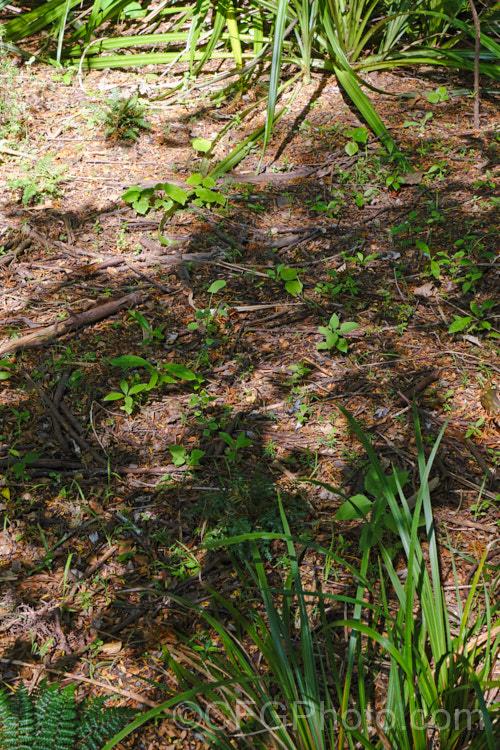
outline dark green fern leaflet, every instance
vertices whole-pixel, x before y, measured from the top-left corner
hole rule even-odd
[[[49,685],[45,679],[30,696],[22,683],[14,692],[0,691],[0,750],[100,750],[105,743],[122,729],[137,712],[133,709],[105,705],[106,697],[77,701],[73,684],[61,689],[58,683]]]

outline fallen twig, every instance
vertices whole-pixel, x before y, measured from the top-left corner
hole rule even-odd
[[[67,334],[100,321],[114,314],[120,310],[140,303],[143,299],[139,294],[133,293],[116,300],[110,301],[80,313],[74,314],[70,313],[70,317],[62,321],[38,329],[18,339],[12,340],[0,347],[0,356],[24,348],[31,348],[40,346],[53,339]]]

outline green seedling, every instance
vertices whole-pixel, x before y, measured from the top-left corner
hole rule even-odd
[[[196,381],[198,387],[203,381],[191,370],[183,365],[175,363],[164,364],[161,369],[156,369],[147,360],[135,355],[124,355],[124,356],[111,360],[111,365],[126,369],[131,367],[136,368],[140,367],[146,369],[150,375],[149,382],[137,382],[139,375],[135,374],[130,383],[124,379],[120,383],[121,391],[113,391],[104,397],[103,401],[117,401],[123,399],[124,403],[120,408],[130,415],[139,399],[139,394],[149,391],[164,384],[173,384],[179,381]]]
[[[201,458],[205,455],[205,451],[194,449],[189,453],[183,445],[172,445],[168,447],[172,457],[172,462],[175,466],[180,467],[187,464],[190,467],[199,466]]]
[[[215,339],[211,337],[218,332],[217,317],[220,315],[227,316],[227,311],[222,304],[213,309],[211,306],[213,297],[217,293],[223,289],[226,285],[226,281],[222,280],[215,280],[207,290],[210,295],[209,303],[208,307],[203,310],[195,310],[195,316],[196,320],[189,323],[188,330],[198,330],[202,324],[204,325],[207,335],[206,341],[207,345],[213,344]]]
[[[473,314],[469,316],[454,316],[455,320],[449,327],[448,333],[456,333],[464,330],[471,331],[490,331],[490,337],[499,338],[500,334],[492,330],[492,325],[486,318],[487,312],[496,306],[496,301],[490,298],[485,300],[479,305],[474,301],[470,302],[469,308]]]
[[[40,457],[42,453],[36,452],[30,452],[21,457],[20,452],[13,448],[8,451],[13,457],[20,458],[10,468],[10,469],[17,479],[22,480],[26,479],[26,468]]]
[[[335,348],[344,353],[347,352],[348,344],[343,335],[352,331],[359,327],[358,323],[345,321],[341,324],[338,315],[334,313],[331,317],[327,326],[318,326],[318,332],[324,336],[326,340],[319,342],[316,348],[320,350],[326,349],[331,350]]]
[[[433,112],[426,112],[422,118],[418,121],[412,121],[408,120],[403,123],[403,127],[408,128],[417,128],[419,135],[423,133],[428,122],[433,116]]]
[[[371,261],[376,259],[380,255],[377,253],[373,253],[365,256],[360,250],[354,255],[350,255],[346,253],[342,253],[342,257],[346,262],[350,262],[361,265],[365,269]]]
[[[446,87],[441,86],[435,90],[427,94],[427,99],[429,103],[435,103],[447,101],[449,100],[449,98]]]
[[[311,210],[324,213],[329,218],[335,218],[345,206],[345,197],[343,191],[336,191],[329,202],[327,203],[318,196],[315,201],[310,201],[310,206]]]
[[[239,433],[236,439],[224,431],[219,431],[219,436],[227,445],[225,452],[228,461],[232,462],[236,460],[239,451],[243,448],[253,445],[253,441],[247,438],[246,437],[244,432]]]
[[[345,135],[351,139],[351,140],[347,142],[344,148],[346,152],[350,157],[358,153],[359,149],[359,144],[366,144],[368,139],[368,132],[364,127],[359,127],[354,129],[346,131]]]
[[[158,233],[159,241],[166,246],[172,242],[163,236],[162,231],[165,224],[175,213],[186,208],[191,204],[200,207],[216,205],[225,205],[226,197],[213,189],[216,183],[212,177],[203,175],[199,173],[194,173],[186,181],[187,189],[168,183],[157,183],[153,188],[141,188],[137,186],[130,187],[122,196],[122,200],[131,204],[135,211],[141,215],[145,215],[151,210],[162,210],[163,214]]]
[[[300,363],[291,365],[287,368],[292,372],[292,376],[289,382],[294,385],[296,382],[305,378],[311,373],[311,370],[305,363],[301,362]]]
[[[123,399],[123,403],[119,408],[129,415],[132,413],[134,406],[139,402],[139,394],[147,390],[150,390],[147,383],[139,383],[131,384],[125,380],[121,380],[120,385],[121,391],[114,391],[106,395],[103,400],[106,401],[115,401]]]
[[[141,326],[143,333],[143,338],[142,345],[145,346],[155,339],[163,339],[164,336],[163,331],[166,325],[162,324],[155,329],[154,330],[142,313],[135,311],[129,311],[129,315]]]
[[[30,412],[26,410],[22,411],[22,412],[12,407],[12,412],[15,418],[17,427],[17,434],[19,438],[23,430],[23,424],[26,424],[29,420],[30,416]]]
[[[34,166],[31,162],[25,162],[20,166],[25,174],[23,176],[7,180],[8,187],[15,190],[21,190],[21,203],[26,206],[31,203],[40,203],[47,197],[57,197],[63,194],[58,185],[65,181],[63,175],[66,171],[66,167],[62,166],[52,166],[53,156],[47,155],[39,160]]]
[[[298,408],[296,416],[297,416],[297,426],[303,426],[310,418],[311,414],[311,410],[309,404],[301,403]]]
[[[302,269],[295,269],[287,267],[283,264],[279,264],[275,269],[268,269],[267,273],[269,277],[277,281],[280,279],[285,282],[285,288],[288,293],[295,297],[301,294],[303,289],[303,285],[298,276]]]
[[[482,432],[481,429],[485,422],[485,417],[481,417],[472,425],[471,423],[467,429],[465,435],[466,438],[475,437],[481,437]]]

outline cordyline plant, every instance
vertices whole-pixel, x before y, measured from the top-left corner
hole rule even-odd
[[[3,24],[4,42],[23,55],[22,41],[42,31],[48,33],[45,57],[57,65],[75,63],[88,69],[183,63],[187,69],[180,87],[199,87],[231,79],[222,96],[237,87],[246,88],[261,73],[263,64],[271,63],[266,125],[250,137],[253,145],[259,137],[266,147],[276,118],[275,109],[282,85],[281,70],[298,70],[302,80],[308,80],[312,70],[332,71],[343,89],[366,122],[390,153],[398,154],[397,147],[363,89],[362,73],[376,70],[388,70],[396,66],[436,65],[467,70],[474,70],[474,25],[469,3],[462,0],[219,0],[200,0],[182,4],[174,0],[157,5],[144,0],[140,3],[130,0],[51,0]],[[497,42],[500,3],[496,2],[479,16],[480,42],[478,72],[491,78],[500,79],[500,46]],[[205,64],[214,59],[227,59],[229,70],[215,76],[202,77]],[[233,158],[224,160],[224,169],[229,169],[248,153],[248,148],[239,148]],[[125,35],[114,32],[124,24],[128,27]],[[0,0],[0,8],[8,6],[8,0]],[[296,80],[287,74],[287,83]]]
[[[164,713],[216,750],[338,750],[364,748],[376,750],[497,750],[500,740],[500,715],[498,667],[500,624],[497,576],[487,581],[483,557],[464,603],[457,581],[452,603],[445,597],[440,576],[437,542],[429,490],[429,477],[442,432],[426,462],[418,418],[414,413],[420,488],[414,509],[402,490],[397,470],[387,477],[370,444],[353,418],[342,409],[365,449],[382,490],[372,508],[366,528],[359,567],[354,567],[330,550],[291,536],[284,507],[280,505],[284,534],[245,534],[223,543],[229,545],[249,541],[253,548],[253,559],[248,568],[255,582],[254,605],[211,593],[216,613],[178,598],[178,604],[197,614],[211,630],[220,647],[201,652],[186,639],[182,648],[168,651],[165,658],[177,677],[181,689],[156,708],[140,716],[103,748],[109,750],[141,724]],[[307,590],[299,562],[305,547],[325,556],[325,562],[348,570],[356,588],[351,596]],[[288,574],[279,586],[271,586],[257,545],[261,538],[283,540],[287,548]],[[405,577],[398,576],[389,547],[379,533],[379,518],[390,508],[406,563]],[[349,611],[350,617],[332,620],[331,612]],[[424,517],[425,534],[418,530]]]

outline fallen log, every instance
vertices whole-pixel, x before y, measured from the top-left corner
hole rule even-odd
[[[69,318],[44,327],[38,328],[20,338],[9,341],[0,347],[0,356],[17,351],[22,348],[32,348],[40,346],[56,338],[98,322],[114,314],[120,310],[128,308],[141,303],[143,298],[135,292],[119,299],[110,301],[80,313],[73,313],[69,311]]]

